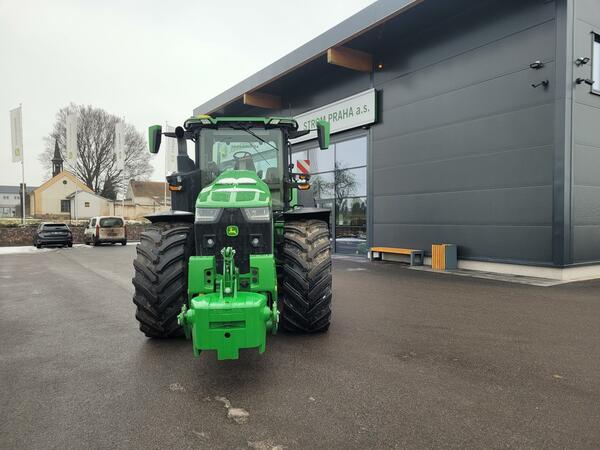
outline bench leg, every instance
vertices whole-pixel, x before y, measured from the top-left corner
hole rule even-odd
[[[413,266],[422,266],[424,262],[424,253],[422,252],[411,252],[410,257],[410,265]]]
[[[375,252],[369,251],[368,255],[368,259],[372,261],[378,260],[382,260],[382,253],[380,252]]]

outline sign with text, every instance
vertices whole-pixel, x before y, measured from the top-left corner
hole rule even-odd
[[[313,110],[304,113],[294,117],[299,126],[299,130],[316,130],[316,120],[327,120],[330,124],[330,133],[335,133],[373,123],[376,121],[376,92],[374,88],[368,90]],[[311,131],[311,133],[293,140],[292,143],[296,143],[316,138],[317,136],[316,131]]]

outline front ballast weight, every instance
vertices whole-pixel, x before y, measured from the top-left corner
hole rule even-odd
[[[235,264],[235,250],[231,247],[225,247],[220,251],[223,258],[222,274],[216,273],[215,260],[214,256],[191,257],[189,263],[188,293],[190,297],[189,308],[184,304],[178,318],[178,322],[182,327],[187,338],[192,340],[194,355],[199,356],[202,350],[216,350],[218,360],[238,359],[240,349],[258,348],[259,353],[265,352],[267,331],[276,334],[279,318],[276,297],[276,287],[273,293],[257,292],[264,286],[272,285],[275,274],[274,260],[272,255],[257,255],[252,258],[250,278],[245,278],[244,283],[251,290],[240,290],[241,275]]]

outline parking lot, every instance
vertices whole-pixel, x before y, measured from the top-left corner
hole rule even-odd
[[[137,329],[131,297],[133,245],[112,247],[59,249],[0,256],[0,380],[0,449],[32,449],[297,448],[597,448],[600,440],[600,281],[544,288],[409,270],[397,264],[373,263],[350,258],[334,259],[334,319],[328,334],[311,336],[279,335],[269,338],[265,355],[246,351],[239,360],[218,362],[212,353],[194,359],[189,341],[149,341]]]

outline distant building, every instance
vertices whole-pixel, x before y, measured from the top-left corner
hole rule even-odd
[[[99,215],[109,214],[109,200],[94,193],[89,187],[70,172],[63,170],[63,162],[57,142],[55,142],[55,150],[52,160],[52,178],[33,190],[29,201],[31,211],[35,217],[41,218],[48,217],[60,217],[64,219],[84,219]]]
[[[109,215],[111,211],[110,205],[112,201],[94,193],[83,190],[78,190],[76,196],[74,192],[65,197],[69,200],[70,204],[71,217],[76,217],[79,219],[86,219],[97,216],[105,215]]]
[[[75,193],[76,188],[80,192],[86,192],[95,195],[91,189],[71,173],[65,170],[63,170],[34,190],[30,195],[30,208],[33,216],[40,218],[47,216],[62,216],[65,218],[71,218],[71,201],[70,196]]]
[[[128,185],[124,201],[113,201],[110,210],[111,214],[120,215],[128,219],[139,219],[149,214],[165,211],[171,209],[171,198],[167,183],[163,182],[131,180]]]
[[[166,182],[144,181],[131,180],[129,183],[126,195],[126,199],[139,206],[153,209],[157,207],[162,208],[166,206],[170,206],[170,193]]]
[[[20,217],[21,201],[21,186],[0,185],[0,217]],[[36,188],[34,187],[26,187],[26,205],[28,202],[29,194]]]

